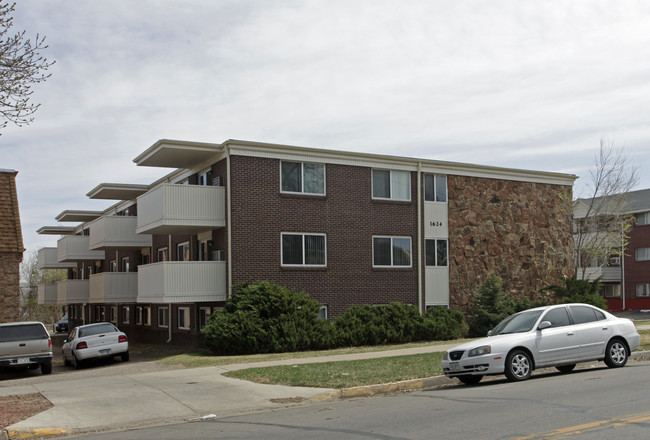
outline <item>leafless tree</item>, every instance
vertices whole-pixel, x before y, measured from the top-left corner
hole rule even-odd
[[[49,47],[45,44],[45,38],[37,34],[33,42],[29,38],[25,38],[25,30],[14,34],[10,33],[13,23],[12,14],[15,10],[15,4],[0,3],[0,129],[4,128],[9,121],[19,126],[32,123],[34,114],[41,104],[30,101],[33,93],[32,86],[48,79],[52,75],[45,73],[54,62],[42,57],[41,52]]]
[[[45,322],[53,322],[60,318],[62,306],[52,305],[38,305],[38,288],[39,284],[54,284],[58,281],[67,279],[67,275],[65,270],[48,269],[42,270],[38,268],[38,253],[34,251],[23,258],[20,267],[21,284],[23,293],[21,306],[23,319],[40,321]]]
[[[589,265],[596,261],[605,266],[609,257],[621,257],[627,244],[629,228],[633,225],[633,217],[628,214],[626,196],[638,183],[638,167],[631,164],[622,147],[615,146],[613,141],[601,139],[599,152],[589,173],[589,181],[586,186],[588,193],[587,197],[577,199],[574,203],[574,245],[577,258],[576,275],[581,272],[583,279]]]

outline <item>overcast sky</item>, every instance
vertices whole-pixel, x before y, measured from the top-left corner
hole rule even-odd
[[[511,1],[313,0],[282,1],[260,0],[110,0],[19,0],[13,30],[27,30],[27,36],[46,35],[49,48],[44,54],[55,61],[49,81],[35,88],[34,100],[43,104],[33,124],[22,128],[8,126],[0,135],[0,167],[18,170],[17,182],[24,241],[28,254],[44,246],[56,246],[56,236],[39,236],[35,231],[41,226],[57,224],[54,218],[65,209],[103,210],[113,203],[88,199],[85,194],[101,182],[150,183],[171,170],[135,166],[133,159],[160,138],[220,143],[229,138],[312,147],[385,154],[584,175],[576,185],[579,196],[602,139],[624,147],[630,161],[640,166],[639,190],[650,186],[650,1]]]

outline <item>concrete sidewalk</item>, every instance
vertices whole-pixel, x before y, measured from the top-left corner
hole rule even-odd
[[[18,439],[149,426],[206,418],[227,416],[298,405],[307,401],[369,396],[421,389],[428,389],[457,382],[444,376],[341,390],[259,384],[223,376],[222,373],[247,368],[377,358],[445,351],[457,344],[431,345],[423,347],[373,352],[227,365],[216,367],[171,370],[137,374],[119,374],[73,380],[53,380],[37,384],[0,387],[0,396],[40,393],[55,406],[47,410],[11,426],[0,434],[0,438]],[[650,353],[634,353],[633,357],[647,358]],[[637,329],[650,329],[650,324]]]

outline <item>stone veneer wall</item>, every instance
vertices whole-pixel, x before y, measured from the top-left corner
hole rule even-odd
[[[557,283],[564,277],[574,275],[573,244],[571,234],[572,188],[568,186],[457,176],[448,176],[449,205],[450,279],[450,307],[467,312],[471,304],[471,298],[490,272],[494,272],[503,279],[504,290],[511,292],[515,297],[526,296],[532,299],[541,296],[539,289],[548,285]]]
[[[0,170],[0,322],[14,321],[20,318],[20,264],[23,254],[23,246],[15,179],[16,172],[12,170]]]

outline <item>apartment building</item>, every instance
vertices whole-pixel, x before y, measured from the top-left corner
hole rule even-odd
[[[608,257],[590,259],[578,262],[578,277],[593,280],[601,278],[601,292],[607,301],[609,311],[635,310],[650,310],[650,189],[626,192],[614,209],[597,209],[601,217],[605,217],[600,232],[609,231],[612,235],[612,247],[618,250]],[[578,199],[574,207],[575,219],[583,219],[587,214],[589,206],[593,206],[592,199]],[[627,232],[623,232],[620,225],[626,217],[631,220],[631,227]],[[596,199],[596,205],[600,201]]]
[[[53,286],[42,286],[41,302],[67,305],[72,324],[105,320],[114,322],[134,339],[196,344],[209,314],[225,305],[236,283],[252,280],[271,280],[291,289],[304,291],[323,304],[322,317],[335,318],[352,305],[385,304],[397,301],[416,305],[423,311],[430,306],[442,306],[467,311],[473,293],[488,273],[494,271],[502,277],[507,288],[515,294],[533,296],[542,287],[574,273],[571,233],[571,192],[574,175],[481,166],[477,165],[231,140],[218,144],[160,140],[133,160],[139,166],[167,167],[175,170],[152,184],[101,183],[86,194],[89,198],[112,200],[114,204],[102,212],[64,210],[55,220],[76,223],[70,226],[44,226],[39,233],[61,235],[56,248],[40,250],[39,265],[43,268],[66,268],[70,278]]]

